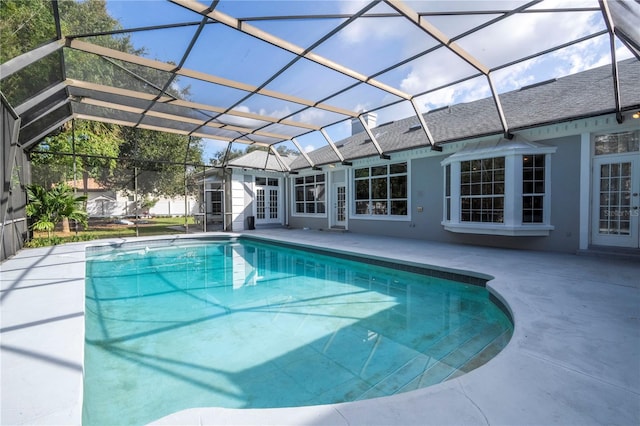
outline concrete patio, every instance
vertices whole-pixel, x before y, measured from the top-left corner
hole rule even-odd
[[[498,356],[477,370],[438,385],[386,398],[323,406],[280,409],[238,410],[215,408],[193,408],[159,419],[157,424],[425,425],[635,425],[640,424],[640,262],[636,259],[573,255],[440,244],[421,241],[355,234],[302,230],[269,229],[246,232],[251,236],[432,265],[442,268],[475,272],[494,276],[487,286],[511,309],[515,323],[513,339]],[[81,424],[84,311],[85,242],[61,246],[24,250],[0,265],[1,281],[0,306],[1,424]],[[98,241],[94,244],[126,241],[119,239]],[[190,238],[192,234],[164,238]]]

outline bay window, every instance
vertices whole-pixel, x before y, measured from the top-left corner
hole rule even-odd
[[[442,162],[444,170],[444,202],[442,223],[446,230],[453,232],[498,235],[548,235],[553,228],[550,223],[550,154],[554,153],[557,148],[527,141],[502,139],[497,143],[468,147],[449,157]]]

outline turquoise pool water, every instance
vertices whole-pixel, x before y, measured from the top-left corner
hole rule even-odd
[[[158,243],[95,251],[87,255],[86,306],[83,424],[142,424],[183,409],[205,406],[237,408],[283,407],[334,403],[390,395],[432,385],[464,373],[485,363],[504,347],[512,334],[512,322],[490,299],[484,287],[243,239],[238,241]]]

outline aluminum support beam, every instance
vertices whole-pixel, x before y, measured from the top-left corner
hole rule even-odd
[[[270,145],[269,148],[274,154],[278,162],[285,170],[285,171],[290,172],[291,170],[289,166],[285,163],[280,154],[274,147],[274,145]],[[267,163],[268,161],[268,154],[267,156]]]
[[[202,15],[210,18],[229,27],[249,35],[301,57],[305,58],[318,64],[357,80],[404,99],[409,99],[410,95],[400,90],[362,74],[349,68],[314,53],[310,52],[303,48],[260,29],[217,10],[212,11],[204,7],[202,3],[194,0],[170,0],[174,3]]]
[[[513,135],[511,134],[501,102],[500,102],[498,93],[492,78],[490,74],[487,74],[486,76],[492,95],[497,112],[503,128],[504,134],[505,139],[512,139]]]
[[[338,149],[335,144],[326,132],[325,129],[321,129],[320,131],[323,136],[327,142],[331,147],[336,154],[340,161],[344,164],[345,160],[343,156]]]
[[[291,127],[297,127],[310,130],[320,130],[321,126],[290,120],[280,119],[268,116],[234,110],[227,111],[227,109],[222,107],[182,100],[175,99],[172,97],[165,96],[160,98],[158,102],[179,106],[196,110],[204,110],[239,117],[280,124]],[[66,82],[69,86],[76,87],[88,90],[93,90],[105,93],[145,100],[152,100],[157,96],[152,94],[125,89],[117,88],[79,80],[67,79]]]
[[[426,136],[428,141],[432,148],[436,149],[436,145],[433,137],[416,102],[415,99],[411,99],[411,104],[415,112],[421,126]]]
[[[61,82],[32,97],[15,108],[16,113],[21,115],[57,93],[62,91],[66,89],[67,85],[63,82]]]
[[[174,65],[159,61],[144,58],[131,54],[74,39],[67,42],[67,46],[74,49],[131,63],[162,71],[196,79],[207,82],[248,92],[251,92],[278,99],[320,109],[354,118],[358,115],[354,112],[349,110],[320,103],[274,91],[265,89],[259,89],[258,87],[205,73],[184,68],[178,69]]]
[[[181,122],[219,129],[234,131],[241,133],[250,134],[272,138],[280,141],[289,139],[289,135],[278,134],[269,132],[253,130],[253,129],[223,124],[216,122],[207,122],[207,120],[196,119],[179,115],[171,114],[135,107],[126,106],[89,98],[81,98],[78,102],[85,104],[124,111],[154,117]]]
[[[491,90],[505,134],[509,133],[508,127],[498,95],[496,91],[490,75],[490,69],[433,25],[423,18],[415,11],[401,0],[385,0],[386,3],[421,29],[435,39],[460,58],[487,77]]]
[[[63,106],[70,103],[70,101],[68,98],[64,98],[50,105],[45,109],[39,112],[37,116],[31,118],[31,120],[27,122],[22,122],[22,127],[25,127],[44,117]]]
[[[301,154],[312,168],[315,167],[315,163],[312,161],[308,155],[302,148],[296,139],[297,138],[291,138],[291,140]]]
[[[22,146],[27,150],[33,145],[41,141],[45,137],[58,128],[73,118],[73,116],[69,116],[64,118],[44,129],[39,133],[28,140],[22,142]]]
[[[385,0],[386,3],[421,29],[454,53],[474,68],[486,75],[489,73],[489,68],[487,67],[447,36],[441,31],[425,19],[422,19],[420,15],[409,6],[400,0]]]
[[[609,34],[610,49],[613,85],[616,116],[616,121],[620,124],[624,121],[624,117],[622,113],[620,93],[618,69],[617,65],[615,41],[615,27],[608,4],[608,0],[599,0],[604,20],[606,24]]]
[[[4,79],[9,76],[34,63],[56,51],[61,49],[65,44],[65,39],[57,40],[30,51],[9,60],[3,64],[0,65],[0,75],[2,79]]]
[[[384,153],[379,144],[377,140],[363,117],[363,113],[357,117],[358,118],[362,125],[365,131],[371,140],[372,143],[376,149],[381,159],[390,159],[390,156],[385,154]]]
[[[225,142],[237,142],[249,145],[256,145],[265,147],[269,147],[270,144],[244,139],[236,139],[220,136],[196,132],[192,133],[188,131],[179,130],[166,127],[156,126],[144,124],[141,124],[136,127],[145,129],[187,136],[193,136],[208,139],[219,140]],[[72,118],[90,120],[106,123],[132,127],[136,126],[135,122],[113,119],[88,114],[74,113]]]

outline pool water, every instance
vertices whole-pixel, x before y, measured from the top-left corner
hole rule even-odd
[[[391,395],[439,383],[480,366],[498,353],[509,342],[513,327],[508,317],[491,301],[486,288],[353,261],[244,239],[236,241],[153,246],[98,251],[87,256],[86,302],[86,334],[84,378],[83,424],[142,424],[183,409],[206,406],[237,408],[283,407],[335,403]]]

